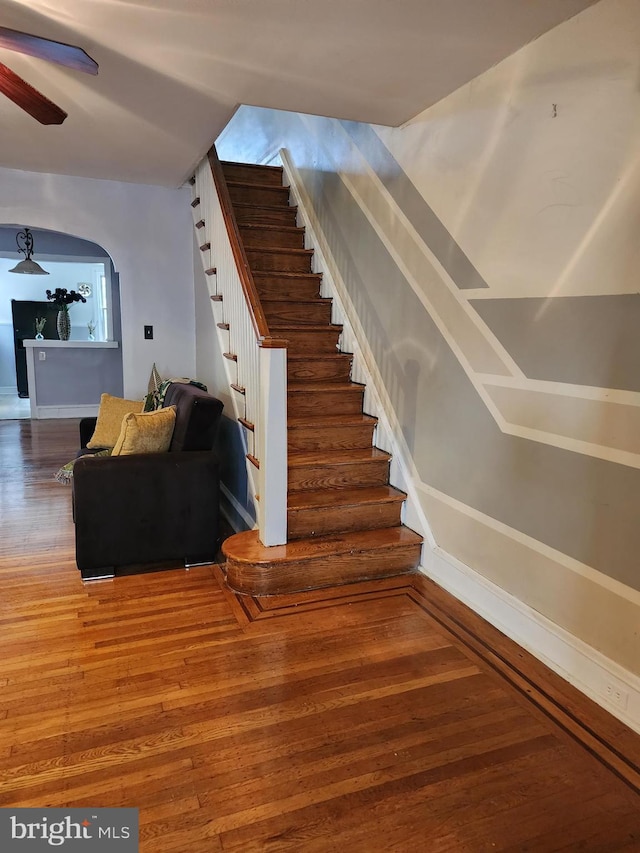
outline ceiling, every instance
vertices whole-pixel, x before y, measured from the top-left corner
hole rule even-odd
[[[0,60],[70,114],[61,126],[42,126],[0,94],[0,167],[171,186],[182,184],[241,103],[398,126],[537,37],[597,0],[255,0],[0,0],[0,25],[81,47],[100,65],[97,78],[0,48]]]

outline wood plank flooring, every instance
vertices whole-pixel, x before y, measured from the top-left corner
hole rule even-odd
[[[52,480],[52,473],[75,453],[77,425],[69,421],[0,421],[0,806],[134,806],[139,808],[143,853],[210,853],[214,851],[399,851],[640,851],[640,739],[426,579],[408,577],[261,599],[237,596],[226,590],[220,565],[139,575],[83,584],[74,564],[70,490]]]

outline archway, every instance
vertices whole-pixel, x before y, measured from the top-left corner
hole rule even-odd
[[[98,342],[121,341],[119,282],[110,256],[103,248],[95,243],[64,233],[42,229],[31,229],[34,240],[34,257],[50,275],[14,275],[8,271],[22,258],[16,243],[16,235],[23,225],[0,225],[0,419],[30,417],[31,412],[26,371],[26,355],[23,340],[35,338],[34,312],[48,317],[43,334],[46,339],[58,339],[51,311],[38,310],[38,305],[51,308],[45,292],[60,287],[83,292],[86,302],[74,304],[71,309],[71,341],[87,340],[91,332]],[[120,348],[110,357],[118,361],[117,370],[120,390],[122,386],[122,357]]]

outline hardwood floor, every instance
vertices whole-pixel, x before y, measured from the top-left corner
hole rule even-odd
[[[83,584],[74,563],[69,489],[53,481],[52,472],[73,456],[77,442],[75,421],[6,421],[0,423],[0,637],[0,806],[134,806],[140,808],[141,850],[150,853],[210,853],[214,851],[472,851],[611,851],[640,849],[640,739],[426,579],[406,577],[260,599],[237,596],[225,589],[220,565],[139,575]]]

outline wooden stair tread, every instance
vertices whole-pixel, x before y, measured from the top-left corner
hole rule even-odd
[[[308,354],[292,354],[288,356],[288,362],[304,363],[305,362],[330,361],[339,360],[351,362],[354,354],[336,350],[335,352],[314,354],[313,356]],[[309,380],[309,384],[315,384],[314,380]]]
[[[285,296],[281,297],[273,296],[262,297],[260,302],[264,305],[279,305],[283,304],[303,306],[313,304],[320,304],[325,305],[334,301],[329,297],[323,297],[317,296],[306,298],[300,298],[292,299]]]
[[[226,182],[228,187],[240,187],[254,189],[258,188],[259,189],[264,188],[264,189],[280,191],[284,194],[289,192],[290,187],[273,184],[267,184],[256,182],[251,182],[232,180],[227,180]]]
[[[288,385],[288,391],[294,393],[298,393],[324,391],[330,392],[337,391],[351,391],[355,389],[362,390],[366,387],[362,384],[353,382],[333,382],[318,381],[314,382],[290,382]]]
[[[326,415],[320,413],[307,416],[296,416],[288,418],[288,428],[327,428],[337,426],[347,426],[366,424],[377,424],[377,418],[367,414],[348,414]]]
[[[334,466],[343,464],[347,465],[355,463],[367,462],[388,461],[393,457],[387,452],[372,446],[372,447],[343,450],[317,451],[293,451],[288,454],[288,468],[310,465],[327,465]]]
[[[278,172],[282,175],[283,171],[283,167],[278,165],[260,164],[248,163],[232,161],[228,161],[220,160],[223,170],[225,166],[232,168],[236,167],[246,169],[244,168],[257,170]]]
[[[258,531],[254,530],[235,534],[223,542],[223,553],[237,563],[245,563],[271,565],[275,563],[285,564],[290,562],[326,560],[329,555],[350,555],[372,551],[389,550],[399,547],[421,546],[423,540],[421,536],[404,526],[352,532],[294,540],[284,545],[266,547],[261,544],[258,538]]]
[[[311,279],[322,280],[322,273],[310,272],[284,271],[272,271],[254,270],[252,274],[254,278],[267,277],[274,277],[290,279]]]
[[[294,233],[299,234],[305,232],[305,228],[300,226],[293,226],[281,225],[270,223],[265,223],[249,222],[247,223],[239,223],[241,228],[246,231],[257,230],[277,233],[283,231],[289,233]]]
[[[290,330],[288,331],[303,332],[326,332],[330,331],[337,332],[342,332],[342,325],[328,324],[321,325],[286,323],[280,323],[274,322],[270,324],[270,329],[277,329],[281,331]]]
[[[238,219],[238,214],[241,214],[250,210],[263,210],[266,212],[282,211],[282,207],[278,205],[272,205],[257,203],[236,201],[238,202],[233,202],[234,211],[236,212],[236,219]],[[297,211],[297,205],[289,205],[285,208],[290,211]],[[247,184],[247,186],[256,186],[253,184]]]
[[[325,507],[343,507],[392,501],[402,503],[406,498],[406,494],[392,486],[380,486],[364,487],[349,489],[322,489],[301,491],[290,493],[288,497],[288,510],[294,510]]]
[[[314,249],[286,247],[273,247],[256,245],[252,245],[245,241],[244,247],[246,252],[253,252],[271,255],[284,254],[290,254],[296,256],[312,256],[314,253]]]

